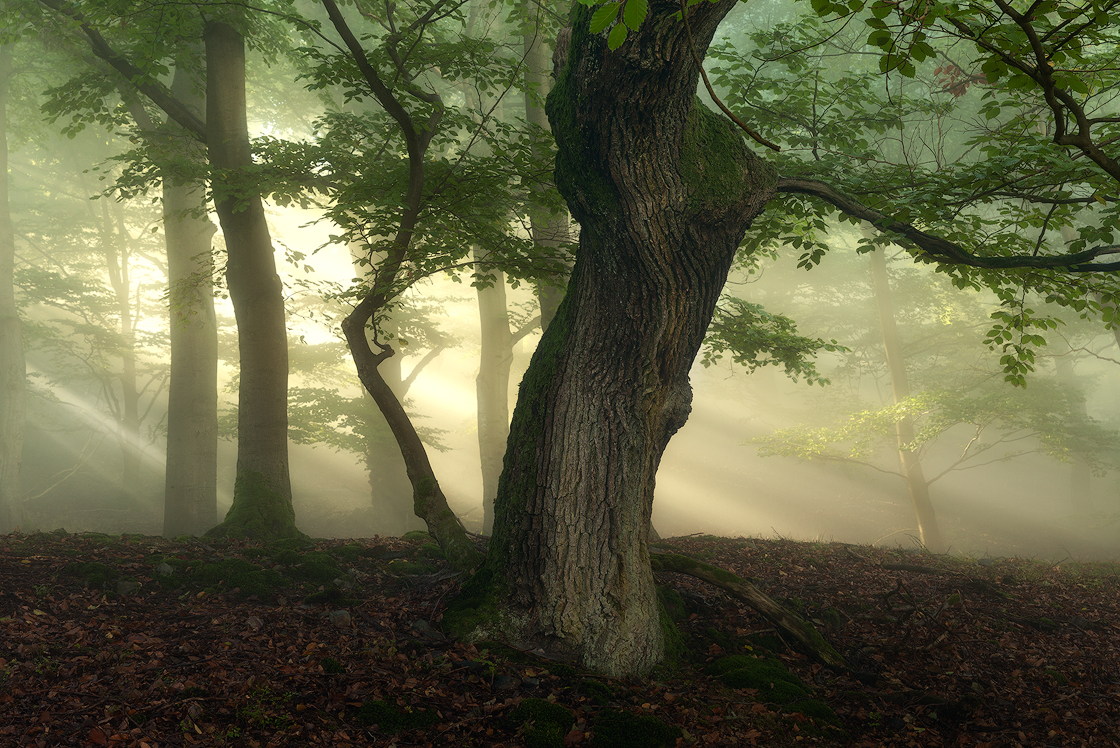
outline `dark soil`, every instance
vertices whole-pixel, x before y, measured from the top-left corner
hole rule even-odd
[[[1054,564],[1018,559],[960,559],[869,547],[759,539],[675,538],[664,545],[755,580],[763,590],[809,619],[849,662],[849,671],[832,670],[787,647],[770,622],[718,591],[688,577],[664,574],[665,601],[681,632],[677,662],[640,681],[612,680],[496,644],[455,642],[441,633],[441,611],[461,581],[446,571],[431,542],[390,538],[276,544],[179,542],[144,536],[55,533],[0,536],[0,745],[46,746],[624,746],[1092,746],[1120,746],[1119,566],[1111,564]]]

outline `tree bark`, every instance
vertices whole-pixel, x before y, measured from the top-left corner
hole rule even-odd
[[[493,286],[477,290],[481,337],[479,369],[476,379],[477,420],[478,438],[483,485],[483,535],[491,534],[493,526],[494,500],[497,493],[509,431],[509,380],[513,357],[513,336],[510,330],[506,301],[504,274],[499,271],[490,271],[494,277]],[[476,250],[476,260],[485,261],[484,254]]]
[[[608,52],[604,36],[589,33],[590,8],[576,5],[568,61],[548,99],[548,113],[558,145],[556,181],[581,229],[578,256],[566,296],[540,344],[521,385],[497,501],[495,524],[485,571],[501,585],[502,628],[509,639],[542,647],[610,675],[645,674],[663,655],[663,639],[647,544],[656,469],[669,439],[684,424],[691,409],[690,370],[743,233],[774,192],[776,173],[751,153],[734,127],[697,102],[698,70],[676,2],[652,1],[647,19],[616,52]],[[718,24],[735,3],[727,0],[689,8],[687,23],[701,58]]]
[[[14,294],[15,241],[9,202],[7,128],[7,103],[10,81],[13,74],[12,45],[0,45],[0,533],[11,532],[22,525],[22,490],[20,472],[23,444],[26,371],[22,339],[22,329]]]
[[[238,396],[238,452],[233,504],[223,523],[207,534],[268,538],[297,536],[289,475],[287,424],[287,394],[288,356],[283,291],[260,195],[253,191],[246,173],[252,166],[246,111],[244,39],[236,29],[223,22],[210,22],[204,32],[207,63],[207,102],[206,133],[215,202],[227,249],[227,283],[237,322],[240,359],[240,378]]]
[[[896,423],[896,435],[902,474],[906,481],[918,525],[920,540],[924,547],[938,553],[944,552],[946,547],[939,528],[919,456],[916,452],[902,448],[915,440],[913,419],[906,415]],[[884,250],[879,248],[870,253],[874,289],[886,357],[891,378],[894,403],[899,403],[909,398],[910,394],[904,356],[896,324]]]
[[[204,213],[204,190],[201,184],[179,183],[165,175],[163,186],[164,228],[168,262],[170,337],[171,352],[165,482],[164,536],[201,535],[217,524],[217,327],[213,296],[213,259],[211,241],[216,229]],[[171,88],[172,94],[202,117],[206,102],[192,94],[193,86],[184,64],[177,64]],[[198,149],[192,156],[200,160],[206,158],[199,145],[170,120],[164,130],[183,149]]]

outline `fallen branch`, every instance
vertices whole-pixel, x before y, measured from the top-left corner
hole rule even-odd
[[[917,565],[905,564],[881,563],[880,567],[885,570],[904,571],[916,573],[934,574],[941,575],[949,573],[943,570],[931,567]]]
[[[823,664],[846,669],[847,665],[842,657],[810,624],[776,602],[751,583],[723,569],[680,554],[655,552],[650,555],[651,568],[656,572],[671,572],[685,574],[709,583],[721,589],[749,605],[776,625],[779,629],[792,637],[805,652]]]

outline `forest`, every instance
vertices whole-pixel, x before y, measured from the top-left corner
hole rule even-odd
[[[666,664],[678,645],[662,580],[700,580],[755,612],[815,666],[854,672],[813,616],[717,560],[724,552],[661,540],[696,534],[860,543],[857,559],[895,547],[942,559],[1116,560],[1119,401],[1112,386],[1120,361],[1117,213],[1120,209],[1118,1],[929,2],[925,0],[610,0],[552,4],[531,0],[269,0],[260,3],[87,0],[9,0],[0,11],[0,124],[5,144],[0,202],[0,529],[17,548],[29,532],[148,538],[153,548],[271,548],[273,567],[280,549],[362,538],[378,547],[419,531],[454,583],[440,625],[460,642],[492,640],[615,679],[643,676]]]

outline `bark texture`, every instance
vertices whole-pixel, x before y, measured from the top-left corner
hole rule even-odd
[[[261,199],[251,186],[246,173],[252,165],[246,113],[244,40],[238,31],[227,23],[213,22],[206,26],[207,90],[206,138],[213,177],[215,204],[227,248],[227,283],[237,322],[240,359],[240,378],[238,396],[238,452],[233,504],[222,524],[210,531],[214,534],[268,538],[297,536],[289,475],[287,427],[287,393],[288,359],[283,293]]]
[[[22,526],[22,491],[20,473],[23,443],[26,370],[22,340],[22,329],[14,294],[15,242],[9,202],[7,132],[7,102],[10,78],[13,72],[11,45],[0,45],[0,533],[8,533]]]
[[[201,184],[182,183],[165,176],[163,188],[164,227],[168,258],[171,371],[168,399],[168,425],[163,536],[200,535],[217,525],[216,475],[217,471],[217,330],[213,294],[213,261],[211,241],[216,229],[204,213],[204,191]],[[206,103],[192,94],[192,84],[183,64],[179,64],[172,85],[172,94],[202,115]],[[181,128],[170,122],[164,127],[171,141],[203,160],[202,148]]]
[[[521,385],[497,501],[495,527],[487,561],[487,576],[501,585],[504,634],[614,676],[646,673],[662,657],[664,644],[647,545],[656,469],[670,437],[685,423],[691,408],[689,372],[743,233],[773,193],[776,174],[752,154],[730,124],[706,109],[695,96],[698,73],[676,2],[652,2],[646,20],[615,53],[607,51],[605,36],[588,33],[589,8],[575,6],[568,59],[548,100],[548,113],[558,145],[556,181],[581,229],[577,260],[564,301],[546,332]],[[691,7],[687,21],[701,59],[719,22],[734,4],[732,0]]]
[[[920,539],[924,547],[936,553],[944,552],[946,548],[931,500],[928,485],[918,453],[902,448],[913,442],[915,437],[913,418],[906,416],[895,424],[901,471],[906,481],[918,525]],[[908,379],[901,341],[896,324],[884,250],[880,248],[870,253],[874,290],[884,345],[892,386],[894,402],[899,403],[910,397]]]

